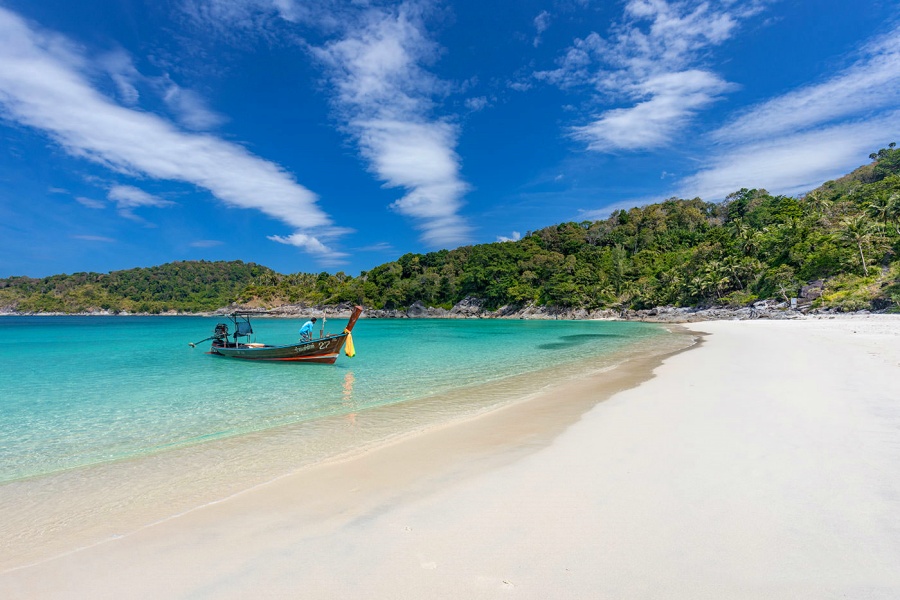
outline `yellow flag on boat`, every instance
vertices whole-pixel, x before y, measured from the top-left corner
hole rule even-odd
[[[345,352],[346,356],[351,357],[355,356],[355,349],[354,347],[351,333],[345,329],[345,332],[347,335],[345,346]]]

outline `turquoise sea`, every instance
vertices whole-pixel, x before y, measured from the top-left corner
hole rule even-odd
[[[342,354],[335,365],[318,365],[246,362],[207,354],[208,341],[192,349],[189,344],[210,335],[219,317],[42,316],[1,318],[5,341],[0,348],[0,483],[148,455],[233,437],[304,425],[306,434],[322,440],[339,417],[365,422],[366,410],[387,405],[406,407],[395,413],[396,420],[416,425],[411,413],[431,412],[430,422],[483,410],[582,368],[591,360],[596,368],[608,367],[622,354],[673,337],[662,327],[643,323],[592,321],[444,320],[360,320],[353,333],[357,355],[351,359]],[[254,323],[257,340],[275,344],[294,342],[301,320],[257,319]],[[392,425],[382,417],[380,432],[370,433],[368,441],[391,433]],[[328,319],[325,330],[339,333],[347,321]]]

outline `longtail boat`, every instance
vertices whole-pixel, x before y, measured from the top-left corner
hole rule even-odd
[[[239,340],[253,335],[250,317],[264,313],[250,311],[237,311],[228,315],[234,329],[229,333],[229,324],[221,323],[216,325],[213,336],[206,339],[213,339],[208,353],[233,358],[249,360],[318,363],[333,364],[347,342],[347,355],[353,356],[351,332],[363,309],[356,305],[346,327],[342,333],[324,335],[320,337],[285,345],[270,345]]]

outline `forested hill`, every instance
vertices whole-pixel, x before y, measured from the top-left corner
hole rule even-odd
[[[98,310],[108,310],[118,312],[158,313],[170,310],[189,311],[209,311],[229,304],[253,282],[274,274],[272,270],[254,263],[230,262],[185,261],[147,268],[138,268],[102,274],[81,272],[70,275],[56,275],[40,279],[17,277],[0,280],[0,311],[37,312],[61,312],[68,313]]]
[[[470,246],[424,254],[408,254],[354,277],[343,274],[279,274],[262,266],[237,262],[180,262],[157,267],[100,274],[82,273],[37,279],[20,278],[0,279],[0,310],[74,312],[101,309],[132,312],[197,311],[214,309],[235,302],[253,305],[360,303],[370,308],[404,308],[419,300],[425,305],[448,308],[469,295],[484,301],[487,308],[536,304],[562,307],[636,309],[667,305],[744,305],[760,299],[786,299],[797,296],[803,286],[812,283],[822,294],[814,303],[846,310],[898,308],[900,301],[900,152],[893,144],[870,156],[873,162],[838,180],[828,182],[800,198],[770,195],[764,190],[742,189],[718,204],[695,199],[672,199],[661,203],[615,212],[607,220],[565,223],[531,232],[520,240]]]

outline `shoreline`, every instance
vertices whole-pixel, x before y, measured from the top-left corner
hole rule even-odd
[[[571,597],[576,598],[896,598],[900,593],[900,449],[895,442],[900,415],[900,318],[874,317],[830,320],[706,322],[688,328],[704,342],[660,359],[630,380],[622,369],[619,388],[597,389],[607,378],[585,379],[565,389],[573,410],[566,415],[546,400],[512,405],[474,419],[415,435],[359,456],[305,470],[109,542],[0,575],[4,597],[242,597],[493,598],[510,593],[523,598]]]

